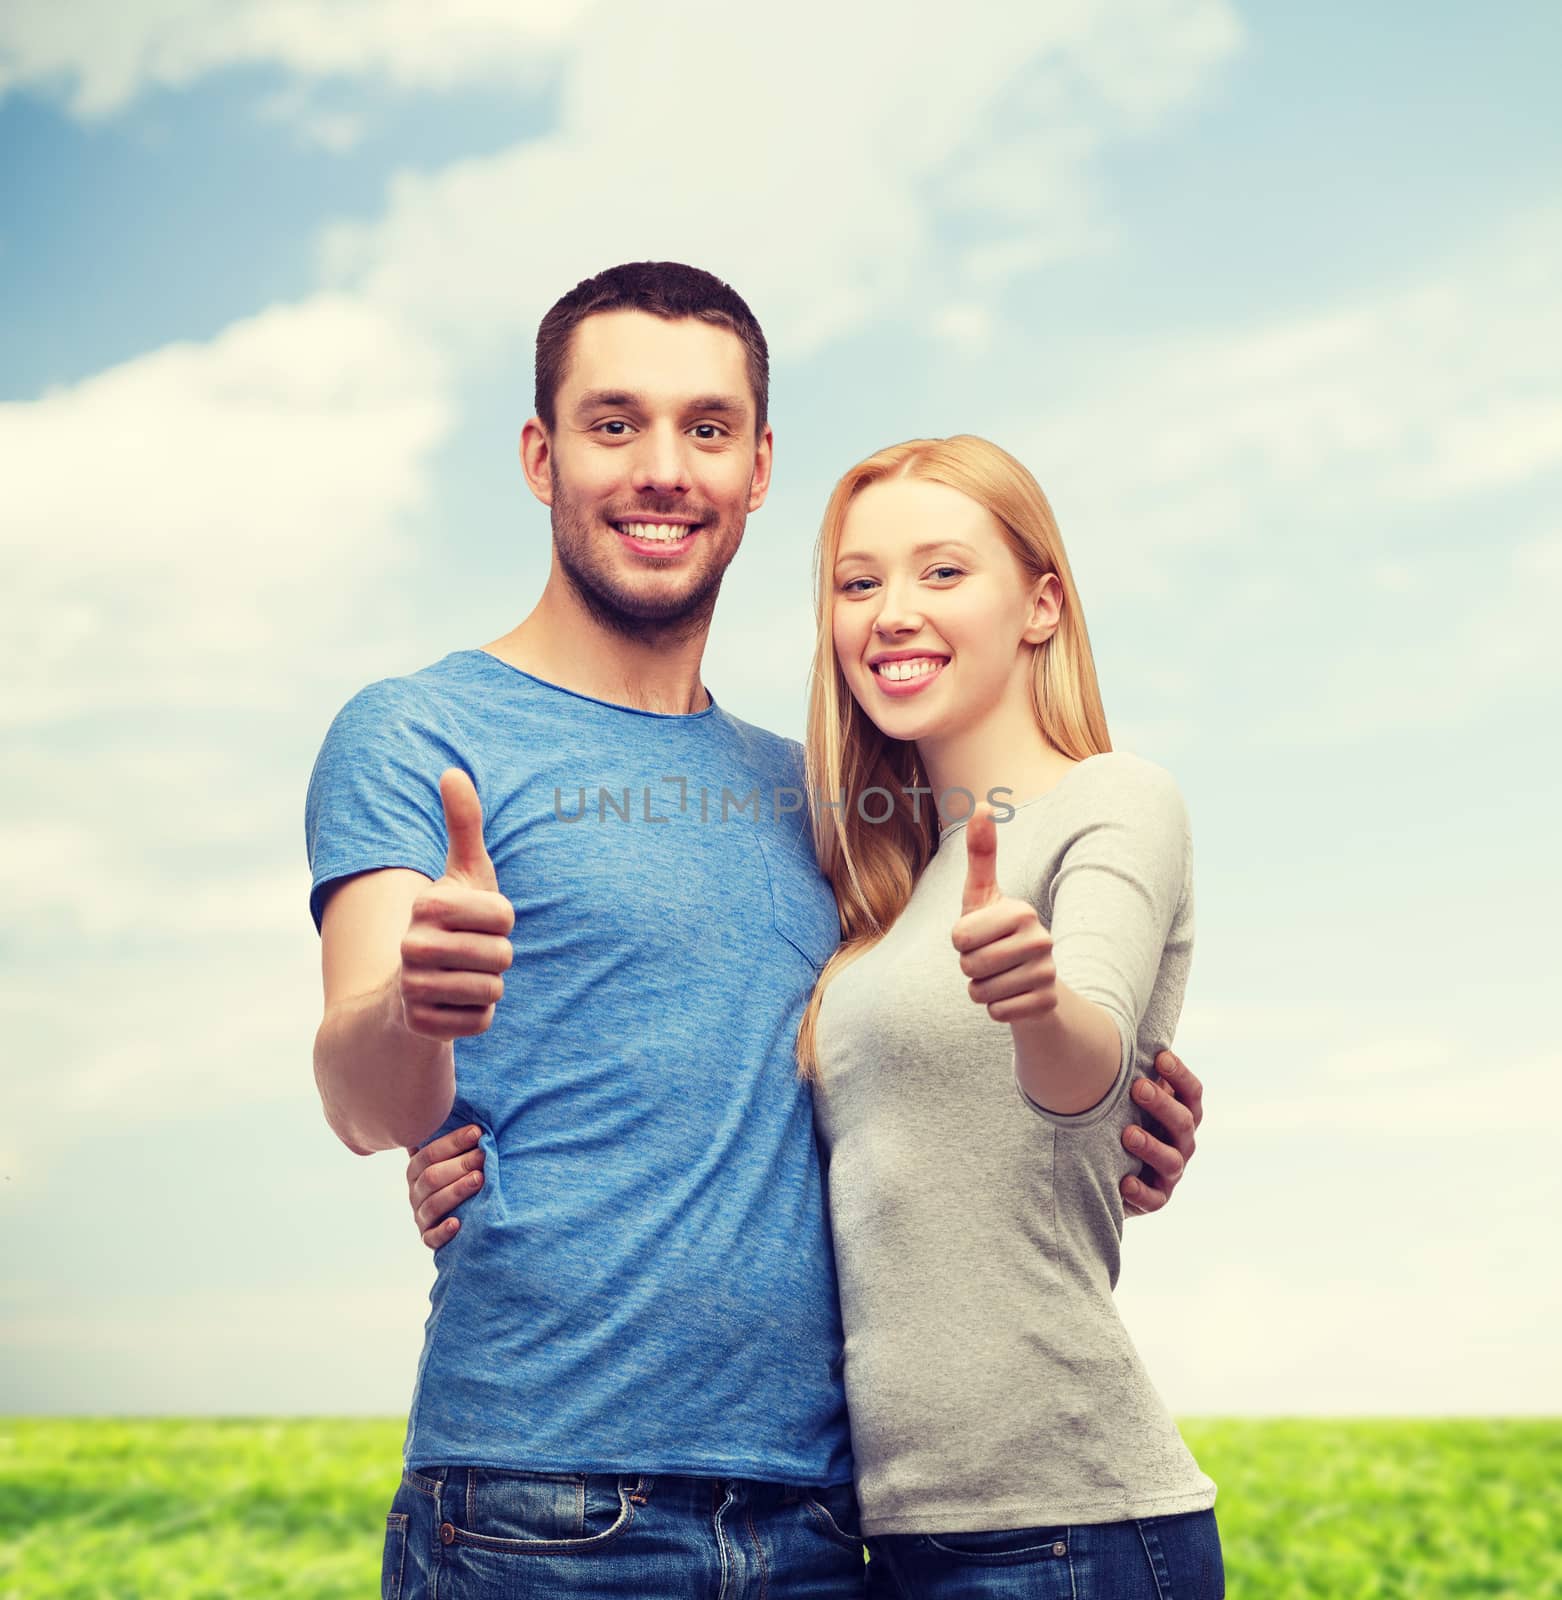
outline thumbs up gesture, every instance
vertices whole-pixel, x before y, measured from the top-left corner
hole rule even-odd
[[[1040,1017],[1055,1010],[1058,1000],[1051,936],[1030,903],[1001,895],[997,880],[997,835],[991,807],[981,801],[966,826],[967,869],[962,900],[962,913],[951,934],[973,1002],[985,1006],[993,1020],[1008,1023]]]
[[[512,964],[513,952],[509,937],[515,919],[513,906],[499,890],[495,869],[484,844],[481,805],[471,778],[459,768],[449,768],[441,775],[440,790],[449,844],[444,874],[416,899],[401,947],[400,992],[405,1022],[410,1032],[444,1040],[481,1034],[491,1026],[504,987],[501,975]]]

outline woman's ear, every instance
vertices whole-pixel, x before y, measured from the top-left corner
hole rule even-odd
[[[1031,605],[1022,639],[1026,643],[1039,645],[1051,637],[1059,625],[1061,618],[1063,595],[1061,581],[1055,573],[1048,573],[1032,585],[1030,591]]]

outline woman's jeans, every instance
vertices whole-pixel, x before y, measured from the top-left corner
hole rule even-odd
[[[404,1473],[387,1518],[381,1585],[382,1600],[604,1600],[862,1600],[865,1564],[855,1495],[851,1485],[823,1489],[747,1480],[676,1476],[536,1473],[461,1466],[431,1466]]]
[[[1220,1600],[1225,1594],[1223,1563],[1214,1509],[1190,1513],[1091,1525],[1054,1526],[959,1534],[881,1536],[869,1538],[868,1595],[874,1600],[1073,1600]]]

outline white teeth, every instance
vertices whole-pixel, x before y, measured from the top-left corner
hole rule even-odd
[[[622,523],[615,526],[625,533],[639,539],[661,542],[673,542],[687,536],[692,530],[689,526],[645,523]]]
[[[884,662],[874,669],[881,677],[898,682],[926,676],[937,670],[944,664],[941,658],[916,658],[905,660]]]

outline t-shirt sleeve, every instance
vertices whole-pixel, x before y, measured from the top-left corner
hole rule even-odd
[[[1078,1126],[1104,1115],[1119,1098],[1132,1074],[1137,1034],[1157,981],[1166,942],[1186,888],[1191,860],[1191,837],[1186,808],[1175,780],[1163,768],[1138,760],[1114,772],[1111,784],[1102,784],[1090,816],[1077,827],[1050,880],[1052,954],[1060,982],[1106,1009],[1116,1022],[1122,1049],[1117,1077],[1098,1105],[1072,1116],[1046,1112],[1050,1120]]]
[[[455,750],[433,704],[415,686],[389,678],[365,687],[344,706],[330,725],[310,775],[305,806],[305,835],[311,873],[310,910],[317,932],[321,929],[325,898],[333,882],[364,871],[390,867],[412,868],[435,880],[444,874],[448,845],[438,778],[448,766],[469,767]]]

